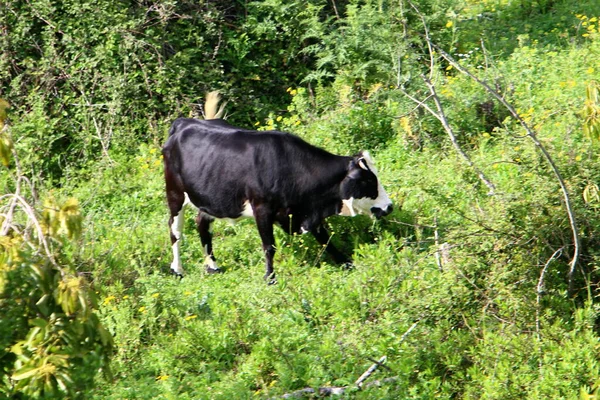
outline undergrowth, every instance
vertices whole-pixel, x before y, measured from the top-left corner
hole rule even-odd
[[[17,75],[6,92],[16,104],[10,132],[23,170],[36,189],[20,193],[37,208],[40,219],[50,208],[78,204],[73,214],[82,217],[81,235],[62,235],[48,230],[57,262],[80,283],[87,317],[111,335],[94,338],[97,351],[88,360],[75,345],[63,347],[77,362],[74,389],[37,385],[29,393],[100,399],[204,399],[273,398],[305,388],[346,387],[344,398],[433,399],[596,398],[600,383],[597,281],[600,194],[596,139],[595,133],[593,88],[599,72],[598,2],[546,1],[428,1],[418,5],[427,17],[388,1],[290,2],[272,0],[210,8],[197,20],[181,16],[200,5],[157,1],[147,14],[134,14],[136,25],[148,30],[145,36],[125,28],[126,19],[117,13],[106,43],[97,42],[97,55],[70,66],[63,58],[53,70],[45,57],[36,75],[23,68],[34,60],[23,56],[10,72]],[[171,258],[160,148],[172,117],[197,113],[199,94],[209,84],[226,89],[234,121],[248,128],[288,130],[332,152],[349,155],[366,148],[373,154],[383,183],[396,208],[386,219],[332,217],[327,222],[334,244],[353,256],[353,269],[335,266],[312,237],[276,233],[278,285],[265,286],[263,253],[253,220],[214,223],[214,252],[225,274],[205,275],[203,253],[189,210],[181,249],[185,277],[181,280],[167,274]],[[0,395],[20,395],[17,381],[33,369],[16,374],[17,343],[32,345],[39,304],[22,299],[39,294],[26,267],[47,261],[26,228],[26,217],[18,215],[13,232],[0,240],[0,297],[2,330],[12,334],[2,341]],[[531,140],[504,108],[478,85],[439,58],[431,72],[427,48],[415,33],[425,21],[431,29],[431,36],[465,66],[493,85],[534,129],[563,176],[573,202],[583,249],[570,293],[568,273],[573,253],[573,238],[557,179]],[[94,79],[91,87],[107,113],[86,111],[84,79],[64,92],[59,78],[43,94],[23,90],[41,76],[82,68],[93,77],[92,64],[114,78],[133,63],[144,67],[128,81]],[[423,72],[430,73],[459,145],[497,187],[493,195],[455,151],[439,121],[406,97],[406,92],[424,101],[429,96],[418,77]],[[1,172],[3,196],[20,188],[14,162]],[[53,36],[50,24],[34,34],[68,53],[78,46]],[[353,383],[382,356],[388,357],[358,390]],[[24,51],[25,37],[16,37],[11,52]],[[111,375],[97,373],[111,353]],[[145,59],[116,63],[128,51]],[[22,2],[10,2],[11,10],[34,11]],[[74,21],[60,28],[65,35],[80,29]],[[57,270],[50,269],[48,280],[60,285]],[[262,96],[257,91],[269,76],[273,77]],[[301,46],[285,41],[302,33]],[[52,15],[49,2],[37,12]],[[195,66],[189,76],[182,59]],[[194,87],[192,81],[203,74],[205,81]],[[53,310],[60,313],[64,303],[56,301]],[[61,93],[64,109],[53,103]],[[151,107],[148,121],[138,116]],[[157,26],[166,30],[159,44]],[[16,287],[17,299],[4,289]],[[221,64],[205,64],[205,59],[220,60]],[[239,23],[244,32],[229,29]]]

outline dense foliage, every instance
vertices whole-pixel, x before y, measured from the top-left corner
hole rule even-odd
[[[600,175],[597,152],[600,127],[600,2],[565,0],[401,0],[107,1],[4,0],[0,9],[0,319],[0,396],[27,398],[269,398],[309,387],[345,387],[350,398],[595,398],[600,388],[598,290],[600,255]],[[311,237],[278,235],[278,285],[266,286],[262,280],[263,258],[253,221],[215,224],[215,252],[226,274],[209,277],[202,272],[202,250],[189,217],[182,255],[187,275],[181,281],[167,275],[170,253],[160,151],[170,121],[179,116],[201,116],[204,93],[215,88],[224,93],[230,122],[248,127],[291,131],[337,154],[370,149],[397,210],[385,220],[331,218],[332,239],[356,260],[352,271],[333,265]],[[359,390],[353,382],[384,354],[387,359]],[[507,108],[472,77],[486,82],[511,107]],[[444,111],[446,127],[430,111]]]

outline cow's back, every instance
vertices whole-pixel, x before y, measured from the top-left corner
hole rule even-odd
[[[326,171],[328,177],[338,179],[337,175],[344,173],[347,160],[343,157],[338,157],[307,143],[294,135],[275,131],[253,131],[234,127],[222,120],[212,120],[178,119],[172,125],[169,138],[163,150],[165,157],[169,157],[169,164],[179,176],[184,190],[195,205],[211,215],[221,218],[235,218],[242,212],[245,202],[260,199],[269,202],[278,207],[288,207],[305,201],[305,193],[315,194],[316,184],[329,185],[321,181],[317,171]]]

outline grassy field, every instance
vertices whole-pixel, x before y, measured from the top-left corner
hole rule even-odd
[[[292,2],[288,9],[276,1],[252,3],[244,20],[246,36],[216,30],[207,13],[205,39],[215,36],[219,45],[207,52],[246,89],[268,76],[283,76],[244,51],[256,48],[268,55],[264,45],[283,46],[269,25],[285,21],[304,30],[304,55],[316,59],[311,72],[287,66],[306,80],[264,83],[265,88],[282,92],[269,109],[268,95],[244,94],[207,65],[197,63],[194,78],[203,74],[230,97],[231,120],[248,128],[288,130],[336,154],[350,155],[361,149],[370,149],[396,210],[385,219],[331,217],[327,223],[335,244],[354,258],[351,270],[335,266],[311,236],[289,236],[277,229],[276,285],[266,285],[260,240],[253,220],[214,223],[214,251],[225,274],[207,276],[191,210],[187,214],[182,249],[184,279],[170,276],[171,251],[160,149],[171,120],[195,108],[181,105],[198,98],[178,97],[177,79],[192,79],[168,63],[202,58],[173,39],[160,49],[156,70],[150,60],[139,59],[140,70],[123,78],[97,78],[94,91],[108,84],[114,96],[103,114],[69,114],[80,93],[59,97],[65,106],[41,104],[61,90],[21,95],[16,76],[0,97],[12,95],[14,113],[9,128],[14,159],[1,174],[1,225],[10,220],[13,227],[0,239],[0,339],[0,396],[17,398],[170,399],[223,399],[276,398],[308,388],[345,388],[343,399],[595,399],[600,385],[598,312],[600,172],[598,168],[600,46],[598,1],[424,1],[432,37],[465,67],[499,91],[537,135],[538,145],[516,120],[478,84],[436,54],[431,72],[428,48],[413,31],[422,28],[419,15],[390,2],[340,2],[340,12],[318,4],[339,25],[318,25],[305,14],[317,6]],[[458,145],[474,164],[470,167],[457,152],[439,121],[407,96],[436,105],[419,72],[429,73]],[[568,277],[575,252],[573,234],[559,180],[539,148],[546,148],[569,193],[581,248],[572,282]],[[30,215],[23,211],[10,218],[11,193],[18,193],[35,210],[54,256],[46,255]],[[202,44],[185,18],[172,25],[152,19],[145,37],[150,47],[154,24],[165,24],[164,34]],[[149,94],[147,121],[127,78],[156,90]],[[386,359],[358,389],[354,382],[384,355]],[[108,66],[82,56],[82,71]],[[493,196],[472,167],[481,170],[496,187]],[[106,41],[100,51],[117,54],[123,49]],[[169,2],[156,2],[156,7],[167,14]],[[278,47],[271,60],[290,54]],[[224,27],[240,22],[223,15]],[[127,42],[135,55],[140,41]],[[26,6],[11,0],[11,11]],[[66,36],[71,24],[59,27]],[[296,34],[282,28],[278,35]],[[262,67],[266,77],[253,75]],[[23,38],[10,34],[14,44]]]

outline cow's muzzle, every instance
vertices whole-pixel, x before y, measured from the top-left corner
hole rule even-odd
[[[390,214],[393,210],[393,206],[394,205],[390,204],[385,207],[386,208],[372,207],[371,209],[371,213],[378,219],[379,219]]]

